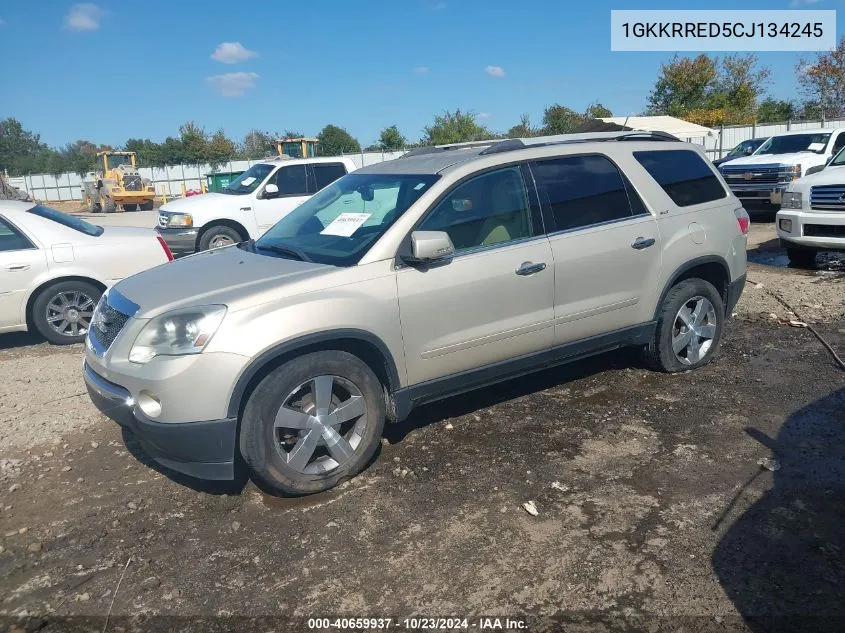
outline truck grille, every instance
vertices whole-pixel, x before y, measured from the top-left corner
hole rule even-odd
[[[845,238],[845,225],[831,225],[809,224],[803,224],[804,236],[839,238]]]
[[[89,329],[90,334],[104,351],[108,350],[130,317],[115,309],[108,304],[104,297],[98,306]]]
[[[843,185],[823,185],[811,187],[810,192],[810,205],[812,209],[821,210],[845,211],[845,184]]]
[[[774,184],[788,182],[787,172],[780,166],[752,166],[725,166],[721,168],[724,178],[729,185],[736,184]]]

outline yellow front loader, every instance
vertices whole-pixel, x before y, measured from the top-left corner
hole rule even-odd
[[[117,211],[119,206],[123,211],[152,210],[155,194],[153,183],[141,177],[137,169],[136,156],[135,152],[105,151],[97,153],[99,171],[87,173],[82,183],[83,197],[92,213],[103,212],[109,213]]]

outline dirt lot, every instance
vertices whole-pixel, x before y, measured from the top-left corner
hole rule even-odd
[[[0,624],[28,630],[61,631],[78,626],[102,631],[110,611],[110,626],[131,627],[124,615],[148,616],[134,624],[147,630],[196,627],[199,615],[208,630],[307,631],[307,616],[462,616],[476,629],[481,616],[528,617],[529,630],[561,630],[561,617],[570,630],[845,631],[845,375],[807,329],[788,325],[789,319],[809,321],[843,355],[845,348],[845,277],[837,260],[823,260],[821,270],[806,272],[751,263],[749,284],[715,362],[698,372],[669,376],[645,371],[630,352],[611,353],[573,367],[552,370],[417,410],[405,424],[390,428],[377,460],[360,476],[331,493],[298,500],[269,498],[244,480],[229,486],[205,484],[152,468],[131,438],[96,413],[82,392],[80,348],[51,348],[26,335],[5,335],[0,345]],[[771,224],[755,224],[751,260],[782,264]],[[771,297],[770,289],[785,298],[797,315]],[[536,518],[521,508],[530,499],[537,505]]]

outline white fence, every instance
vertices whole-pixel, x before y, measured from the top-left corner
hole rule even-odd
[[[186,190],[199,190],[207,175],[213,173],[243,171],[261,160],[235,160],[213,167],[209,165],[180,165],[157,168],[143,167],[139,169],[139,173],[153,182],[157,195],[164,193],[169,197],[181,197],[183,185]],[[69,201],[82,199],[82,177],[74,173],[63,173],[58,175],[38,174],[9,178],[10,184],[18,189],[27,191],[34,199],[45,201]],[[364,152],[353,154],[346,154],[359,168],[399,157],[406,152]]]

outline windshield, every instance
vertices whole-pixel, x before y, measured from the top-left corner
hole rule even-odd
[[[244,172],[227,186],[222,189],[222,193],[226,194],[241,195],[248,194],[254,191],[274,169],[274,165],[260,163],[254,165]]]
[[[357,174],[353,173],[341,178],[325,188],[284,217],[255,242],[255,249],[263,254],[293,257],[336,266],[348,266],[356,264],[372,245],[439,177],[433,174],[419,175]]]
[[[39,204],[27,211],[32,214],[60,224],[64,226],[83,233],[90,236],[100,236],[105,230],[100,226],[91,224],[79,218]]]
[[[736,146],[728,153],[726,157],[735,157],[749,155],[763,144],[765,139],[753,139],[751,140],[744,141]]]
[[[757,155],[770,154],[783,154],[800,152],[805,151],[811,151],[815,153],[823,153],[831,134],[829,133],[815,133],[813,134],[799,134],[779,136],[772,137],[757,151]]]
[[[108,169],[111,170],[115,169],[120,166],[123,165],[131,166],[131,157],[124,155],[111,155],[107,157],[107,161]]]

